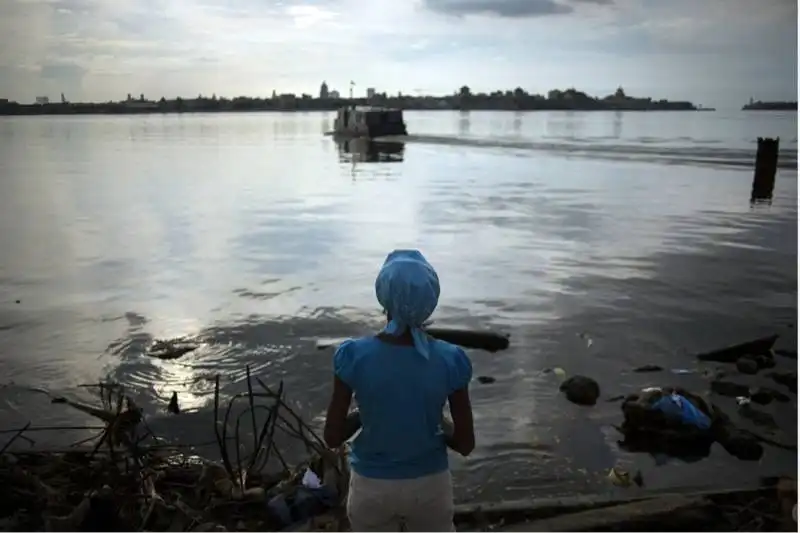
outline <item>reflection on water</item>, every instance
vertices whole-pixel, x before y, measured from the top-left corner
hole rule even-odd
[[[470,352],[476,374],[496,377],[496,383],[472,387],[478,446],[470,459],[453,459],[459,500],[496,499],[610,490],[603,477],[611,463],[643,471],[647,490],[745,483],[756,474],[717,448],[705,462],[656,467],[649,457],[621,452],[612,425],[619,422],[618,404],[603,402],[588,410],[564,402],[550,367],[591,375],[600,382],[604,398],[666,381],[700,391],[708,388],[689,353],[778,331],[791,344],[796,321],[797,195],[796,171],[779,170],[772,205],[750,208],[751,169],[678,166],[587,157],[570,158],[561,150],[510,151],[497,140],[483,146],[411,141],[401,150],[403,165],[359,164],[339,160],[340,148],[319,133],[319,114],[255,114],[111,117],[41,117],[0,119],[0,345],[0,373],[18,386],[0,389],[0,421],[8,427],[85,421],[20,388],[41,385],[87,401],[82,384],[106,378],[124,383],[143,407],[154,430],[177,440],[212,441],[211,378],[219,372],[224,396],[244,391],[245,365],[271,385],[282,380],[305,416],[319,423],[330,389],[330,352],[315,349],[315,338],[360,335],[376,330],[382,318],[374,296],[373,279],[387,251],[397,247],[421,247],[442,279],[442,302],[434,317],[439,325],[491,328],[511,332],[512,348],[499,354]],[[409,130],[430,136],[458,134],[457,113],[408,113]],[[182,336],[194,338],[201,346],[178,360],[162,361],[145,355],[151,341]],[[796,469],[796,456],[768,447],[757,473]],[[473,136],[504,125],[508,134],[516,117],[508,113],[489,122],[475,112],[469,114]],[[796,436],[796,403],[767,406],[789,435]],[[616,115],[586,114],[583,133],[615,131]],[[624,141],[656,134],[635,115],[625,114]],[[693,371],[687,375],[631,373],[643,363]],[[525,114],[519,129],[523,138],[546,123],[546,114]],[[694,123],[700,142],[680,148],[698,151],[711,136],[707,123]],[[746,150],[730,139],[731,128],[718,129],[719,149]],[[167,416],[165,410],[171,392],[177,392],[186,414]],[[79,436],[37,434],[37,444],[76,440]],[[685,135],[665,120],[659,133],[666,140]],[[715,113],[698,113],[682,120],[713,120]],[[734,401],[720,400],[721,408],[735,413]],[[763,129],[797,128],[777,121]]]
[[[471,122],[470,121],[470,111],[466,110],[461,110],[458,115],[458,133],[461,135],[469,135]]]
[[[356,138],[337,141],[340,162],[365,163],[385,163],[402,162],[404,157],[405,143],[401,142],[377,141],[373,141],[366,138]]]
[[[615,111],[614,114],[613,123],[612,138],[617,139],[621,139],[623,130],[623,121],[625,113],[621,111]]]
[[[513,121],[512,126],[512,130],[516,135],[520,134],[522,127],[522,122],[523,112],[515,112]]]

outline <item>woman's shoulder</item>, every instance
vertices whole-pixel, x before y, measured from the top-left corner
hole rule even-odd
[[[347,340],[341,343],[336,350],[333,359],[334,373],[341,379],[351,387],[355,387],[361,372],[359,369],[361,367],[360,363],[369,353],[373,352],[377,349],[374,337],[361,337]]]
[[[336,356],[351,359],[357,359],[368,353],[372,352],[380,348],[380,343],[375,336],[366,336],[346,340],[339,345],[336,351]]]
[[[465,352],[460,346],[438,339],[432,339],[431,344],[433,349],[432,351],[445,360],[448,364],[462,364],[469,361],[468,357]]]
[[[434,348],[431,352],[436,354],[445,365],[448,382],[448,394],[467,386],[471,380],[472,376],[472,365],[470,360],[465,351],[459,346],[437,339],[431,344]]]

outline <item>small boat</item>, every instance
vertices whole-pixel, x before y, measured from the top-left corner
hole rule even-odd
[[[407,132],[402,110],[398,109],[366,106],[349,106],[338,109],[332,134],[337,137],[351,138],[358,137],[374,138],[388,136],[406,136]]]

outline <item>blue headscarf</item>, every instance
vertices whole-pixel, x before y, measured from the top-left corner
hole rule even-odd
[[[391,319],[382,332],[391,335],[401,335],[407,328],[411,332],[416,350],[425,358],[429,357],[428,337],[422,328],[423,323],[431,316],[437,305],[440,293],[440,287],[437,273],[418,250],[394,250],[387,257],[377,277],[375,284],[376,295],[380,304],[388,313]]]

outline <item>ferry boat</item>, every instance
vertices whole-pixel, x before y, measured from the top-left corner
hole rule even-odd
[[[352,138],[359,137],[374,138],[388,136],[406,136],[407,132],[402,110],[397,109],[367,106],[347,106],[339,109],[335,120],[332,135],[339,137]]]

